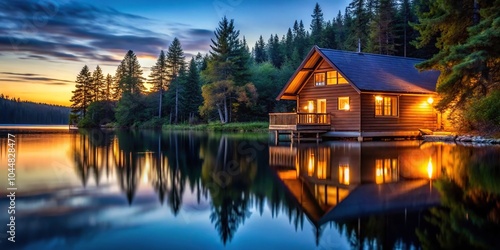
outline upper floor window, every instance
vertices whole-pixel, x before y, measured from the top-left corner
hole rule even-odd
[[[398,111],[397,113],[398,107],[398,98],[394,96],[375,96],[375,115],[378,116],[398,116]]]
[[[324,86],[325,84],[325,74],[323,73],[316,73],[314,76],[315,81],[315,85],[318,86]]]
[[[345,84],[348,84],[348,82],[338,71],[332,70],[334,71],[329,71],[325,74],[327,74],[327,85]]]

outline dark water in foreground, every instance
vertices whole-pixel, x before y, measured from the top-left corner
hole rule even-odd
[[[8,145],[6,130],[0,130],[0,249],[286,249],[343,249],[470,248],[500,249],[500,146],[471,146],[413,141],[381,142],[354,142],[344,141],[273,145],[269,134],[216,134],[187,132],[121,131],[85,131],[70,133],[65,130],[37,131],[15,130],[16,174],[15,243],[8,242],[9,205],[7,177]]]

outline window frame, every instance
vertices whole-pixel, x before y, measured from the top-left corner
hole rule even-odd
[[[324,72],[317,72],[315,73],[314,74],[314,85],[317,86],[326,86],[326,73]],[[323,80],[322,82],[317,80],[317,76],[322,76],[322,80]]]
[[[329,70],[325,72],[325,79],[326,85],[340,85],[349,84],[349,82],[347,80],[338,70],[334,69],[333,70]],[[329,76],[328,78],[329,73],[334,73],[334,76],[329,78]],[[344,79],[344,82],[340,82],[340,79]],[[333,80],[333,82],[329,84],[329,80]]]
[[[342,111],[350,111],[350,101],[350,97],[348,96],[340,96],[342,97],[337,97],[337,110]],[[345,109],[341,104],[341,100],[344,100],[344,102],[346,98],[347,100],[347,104],[349,107],[348,109]]]
[[[375,117],[380,118],[398,118],[399,116],[399,96],[389,95],[377,95],[375,96],[374,105],[374,113]],[[387,100],[391,100],[389,107],[387,104]],[[386,114],[387,111],[390,114]],[[381,98],[380,100],[378,99]]]

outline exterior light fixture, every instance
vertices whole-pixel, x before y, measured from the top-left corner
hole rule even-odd
[[[431,104],[434,102],[433,98],[431,97],[430,96],[427,100],[428,103]]]

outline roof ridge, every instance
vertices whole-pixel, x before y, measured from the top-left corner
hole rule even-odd
[[[327,48],[323,48],[319,47],[317,48],[321,51],[326,51],[324,50],[351,54],[358,54],[374,56],[385,57],[395,58],[408,60],[421,61],[425,61],[426,59],[417,58],[413,57],[405,57],[393,55],[388,55],[372,53],[364,52],[360,52],[343,50]]]

